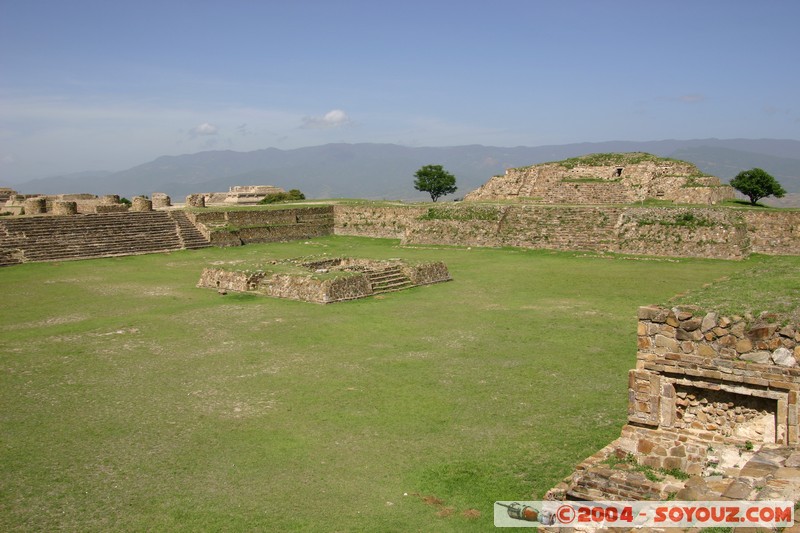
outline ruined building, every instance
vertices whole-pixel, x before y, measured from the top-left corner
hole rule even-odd
[[[643,153],[611,153],[607,154],[592,154],[563,161],[509,169],[501,176],[495,176],[482,186],[466,195],[465,201],[485,201],[510,200],[551,204],[627,204],[652,199],[670,200],[676,203],[699,204],[715,204],[721,201],[734,198],[734,191],[730,186],[722,184],[718,178],[705,175],[693,164]]]

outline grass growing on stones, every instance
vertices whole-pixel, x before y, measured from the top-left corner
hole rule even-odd
[[[472,249],[453,247],[398,247],[397,241],[328,237],[309,241],[72,262],[29,264],[0,269],[0,288],[5,300],[0,312],[0,520],[1,530],[158,531],[235,530],[308,531],[484,531],[492,527],[493,501],[539,499],[579,462],[617,437],[626,416],[627,372],[635,363],[637,306],[668,300],[670,296],[746,269],[750,263],[701,260],[660,260],[509,249]],[[454,281],[328,306],[194,288],[204,266],[325,254],[333,256],[446,261]]]

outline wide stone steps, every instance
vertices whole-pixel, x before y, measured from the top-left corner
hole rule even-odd
[[[183,211],[170,211],[169,216],[177,223],[178,229],[178,235],[186,249],[196,249],[210,247],[210,243],[190,220]]]
[[[399,267],[391,267],[381,270],[368,270],[364,272],[370,283],[374,294],[400,290],[414,286],[411,281],[402,271]]]
[[[163,211],[148,212],[92,214],[71,216],[46,216],[26,217],[0,220],[0,265],[16,264],[22,262],[78,259],[163,252],[210,246],[187,218],[183,227],[180,221]]]

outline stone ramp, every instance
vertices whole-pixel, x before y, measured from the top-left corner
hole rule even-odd
[[[11,218],[0,221],[0,266],[26,262],[55,261],[154,253],[201,247],[200,241],[190,228],[185,229],[177,219],[162,211],[146,212],[93,214],[71,216],[46,216]]]

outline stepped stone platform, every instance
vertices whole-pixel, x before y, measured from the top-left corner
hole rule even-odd
[[[715,204],[735,197],[733,188],[724,184],[716,177],[706,175],[691,163],[659,157],[649,153],[623,153],[591,154],[585,156],[554,162],[507,170],[504,175],[491,178],[488,182],[465,196],[464,201],[485,201],[506,200],[555,204],[624,204],[652,199],[670,200],[677,203]]]
[[[197,286],[216,289],[222,293],[227,291],[252,292],[269,296],[319,303],[330,303],[367,297],[408,288],[451,280],[447,267],[441,262],[409,264],[399,259],[382,261],[347,258],[328,258],[316,260],[273,262],[263,268],[233,270],[222,268],[205,268]]]
[[[0,266],[29,262],[70,260],[172,251],[205,247],[211,245],[182,212],[146,211],[148,212],[110,213],[63,216],[48,215],[0,219]]]

